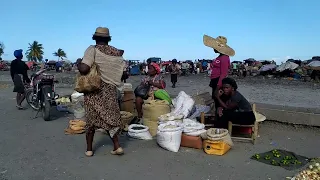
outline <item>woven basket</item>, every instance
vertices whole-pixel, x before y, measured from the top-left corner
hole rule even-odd
[[[121,115],[122,125],[123,123],[122,128],[122,129],[126,131],[128,130],[128,126],[131,121],[132,121],[134,117],[132,113],[124,111],[121,111],[120,113]]]

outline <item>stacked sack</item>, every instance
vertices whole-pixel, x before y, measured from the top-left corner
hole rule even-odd
[[[144,104],[142,108],[143,110],[143,124],[148,127],[150,132],[152,136],[156,136],[157,132],[158,124],[158,117],[164,114],[166,114],[170,112],[170,106],[168,102],[164,100],[153,100],[149,99],[145,101],[144,100]]]
[[[85,128],[86,122],[81,120],[70,120],[69,123],[69,125],[67,129],[65,129],[65,134],[81,134],[85,132]]]
[[[202,139],[200,135],[206,132],[205,127],[205,125],[200,123],[195,120],[191,119],[184,119],[183,122],[183,133],[181,139],[181,145],[182,147],[186,147],[198,149],[202,149],[203,147]]]

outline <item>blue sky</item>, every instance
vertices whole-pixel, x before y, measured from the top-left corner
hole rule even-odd
[[[214,37],[221,35],[228,37],[228,44],[236,50],[236,55],[230,60],[241,60],[251,57],[258,59],[275,59],[279,63],[287,57],[309,59],[313,56],[320,55],[320,15],[319,10],[320,0],[296,0],[292,1],[286,0],[270,0],[266,1],[250,0],[199,0],[195,1],[169,0],[154,1],[140,0],[124,0],[120,1],[102,0],[91,1],[87,0],[33,0],[29,1],[23,0],[2,0],[0,8],[1,16],[0,41],[4,43],[6,47],[3,59],[13,59],[13,51],[20,48],[26,51],[28,44],[35,40],[43,44],[46,59],[58,59],[51,54],[59,48],[64,49],[71,61],[83,56],[83,52],[89,45],[94,43],[91,38],[97,26],[105,26],[109,28],[113,39],[111,45],[125,50],[124,58],[129,59],[137,59],[141,60],[154,56],[160,57],[164,60],[175,58],[179,60],[206,58],[212,59],[216,57],[213,50],[203,45],[202,38],[204,33]]]

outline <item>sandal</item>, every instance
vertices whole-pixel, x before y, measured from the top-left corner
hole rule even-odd
[[[120,146],[117,150],[113,151],[111,151],[111,154],[114,155],[123,155],[124,153],[124,151]]]
[[[92,157],[93,155],[93,151],[86,151],[85,154],[87,157]]]
[[[17,110],[24,110],[24,107],[20,106],[21,105],[17,105],[15,106],[19,109]]]

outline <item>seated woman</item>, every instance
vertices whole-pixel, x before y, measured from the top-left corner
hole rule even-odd
[[[247,100],[241,93],[237,91],[237,87],[238,87],[235,80],[231,78],[224,78],[222,81],[222,90],[219,91],[216,95],[219,105],[217,109],[218,114],[217,121],[215,125],[215,127],[219,128],[223,128],[227,129],[228,127],[228,121],[230,121],[235,124],[247,125],[251,125],[254,124],[255,120],[255,116],[250,103]]]
[[[166,85],[160,73],[161,73],[161,71],[159,65],[153,62],[148,65],[148,75],[144,78],[142,79],[141,84],[142,85],[149,85],[150,87],[149,94],[148,92],[148,97],[151,97],[156,90],[161,89],[165,89]],[[136,96],[136,108],[138,115],[139,120],[142,118],[143,114],[142,110],[142,106],[144,102],[144,99],[141,97]]]

